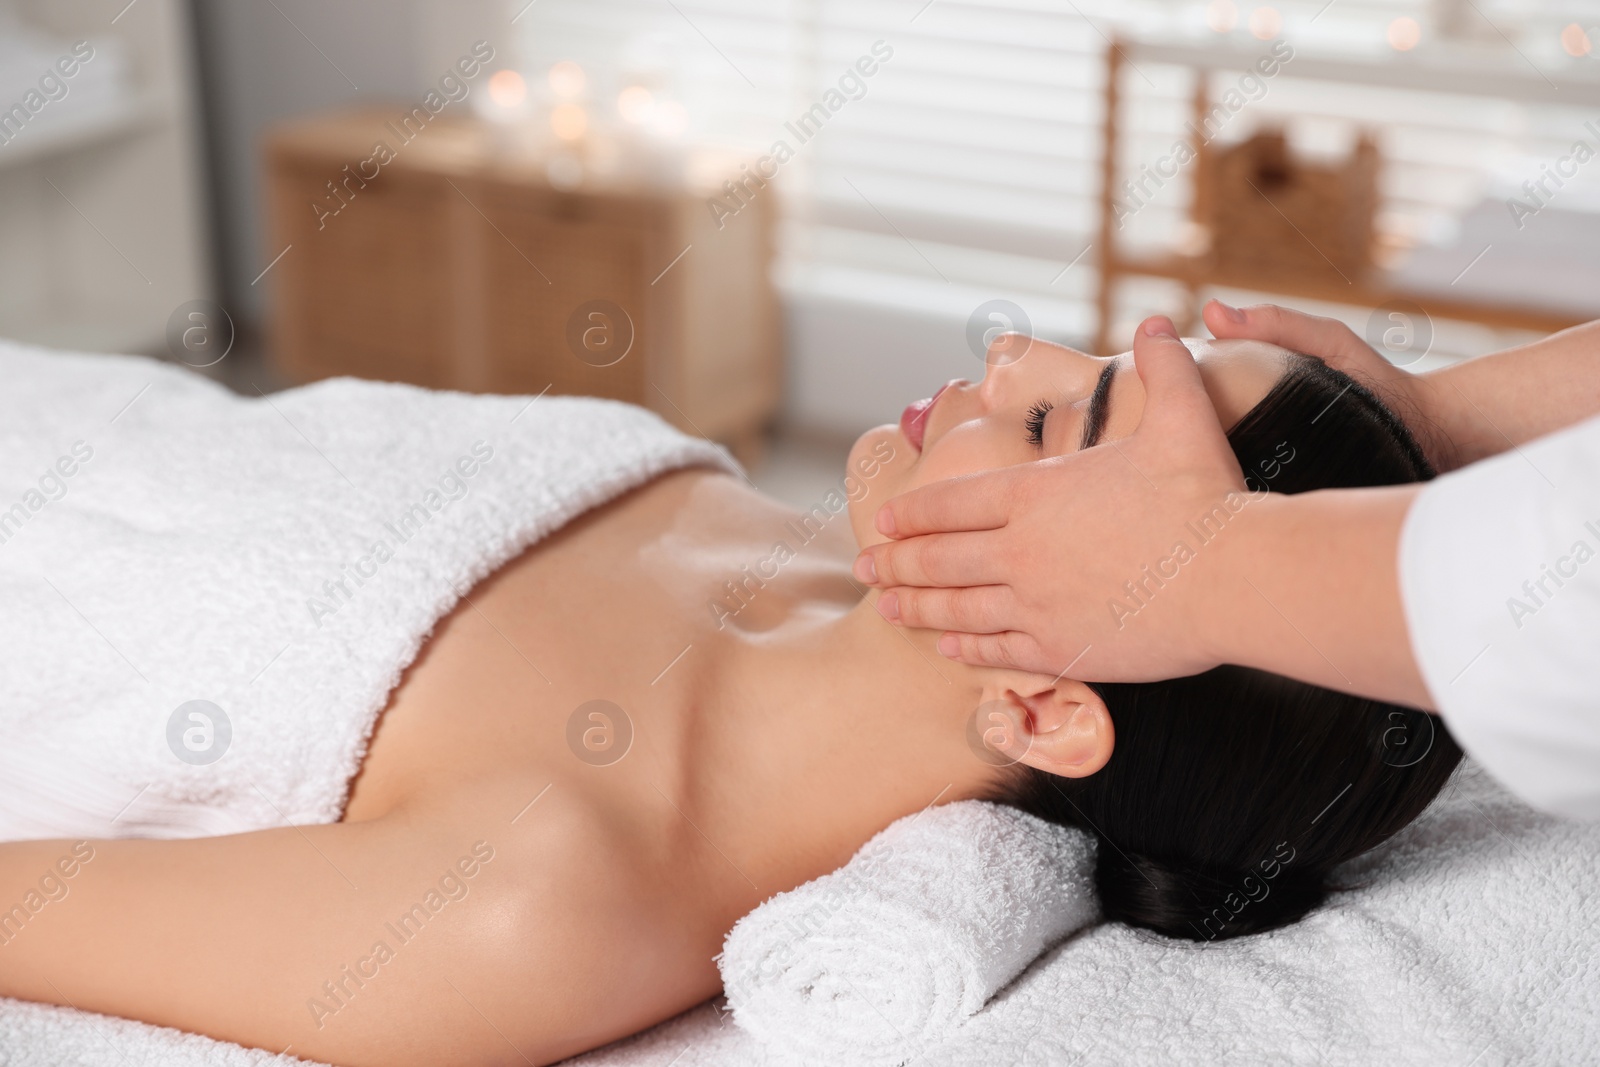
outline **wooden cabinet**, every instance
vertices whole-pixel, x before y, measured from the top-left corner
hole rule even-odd
[[[567,190],[551,186],[540,161],[495,150],[493,132],[472,121],[436,122],[401,145],[383,113],[359,112],[299,122],[273,132],[267,150],[273,249],[285,251],[273,273],[272,341],[282,371],[300,381],[344,374],[471,391],[600,395],[644,405],[685,430],[726,442],[748,457],[777,407],[780,385],[778,308],[770,277],[773,216],[772,190],[763,190],[720,228],[707,202],[718,190],[593,178]],[[373,166],[375,140],[394,147],[392,160]]]

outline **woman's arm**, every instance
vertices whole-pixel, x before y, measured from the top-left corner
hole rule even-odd
[[[444,982],[448,976],[489,1015],[504,1020],[505,999],[484,990],[483,940],[504,897],[504,872],[495,868],[491,838],[415,829],[395,820],[313,826],[195,840],[29,841],[0,846],[0,993],[170,1026],[248,1045],[346,1064],[426,1062],[410,1039],[422,1029],[436,1053],[490,1052],[494,1032]],[[444,907],[429,911],[430,890]],[[472,878],[457,867],[467,860]]]
[[[394,813],[370,821],[278,829],[194,840],[41,841],[0,844],[0,994],[158,1023],[251,1046],[352,1067],[434,1067],[438,1064],[550,1064],[646,1028],[715,995],[721,985],[714,957],[733,918],[708,906],[699,873],[672,858],[692,854],[699,839],[644,831],[565,781],[518,773],[424,790]],[[58,863],[72,857],[70,877]]]
[[[506,840],[518,827],[449,821],[422,823],[394,817],[362,823],[296,827],[196,840],[33,841],[0,845],[0,994],[133,1018],[252,1046],[346,1065],[524,1061],[507,1042],[518,1041],[534,1062],[546,1062],[528,1042],[529,998],[518,977],[528,972],[515,950],[519,894]]]
[[[1343,323],[1268,304],[1236,309],[1212,300],[1204,309],[1205,322],[1216,337],[1260,339],[1318,357],[1367,384],[1412,428],[1436,468],[1445,473],[1520,445],[1600,412],[1600,321],[1584,324],[1524,345],[1415,376],[1389,363]]]

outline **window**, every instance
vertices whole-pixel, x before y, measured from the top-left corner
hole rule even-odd
[[[1040,333],[1081,341],[1092,331],[1099,183],[1104,55],[1115,34],[1213,33],[1209,24],[1234,22],[1243,39],[1257,18],[1301,49],[1332,48],[1392,54],[1410,34],[1459,37],[1493,61],[1549,70],[1600,59],[1568,56],[1561,28],[1574,23],[1600,45],[1600,10],[1592,3],[1513,0],[1277,0],[1270,9],[1249,2],[1170,0],[541,0],[521,16],[523,63],[536,73],[559,59],[575,59],[592,72],[595,101],[610,101],[628,79],[647,79],[684,102],[694,135],[727,143],[755,159],[779,140],[789,140],[796,156],[782,171],[785,216],[780,273],[790,293],[819,293],[959,318],[988,298],[1006,296],[1028,308]],[[1566,105],[1534,106],[1465,96],[1286,80],[1254,109],[1253,120],[1293,117],[1297,144],[1334,151],[1359,123],[1383,127],[1385,228],[1399,244],[1448,239],[1459,214],[1484,198],[1502,194],[1561,154],[1600,111],[1593,98]],[[1128,72],[1124,169],[1162,153],[1190,115],[1187,74],[1160,65]],[[1128,235],[1137,242],[1169,242],[1187,216],[1188,188],[1176,181],[1140,212]],[[800,145],[785,125],[820,102],[843,78],[851,94],[819,134]],[[848,72],[879,43],[893,53],[859,89]],[[1157,308],[1170,297],[1156,284],[1127,296],[1134,310]],[[1587,203],[1582,177],[1565,202]]]

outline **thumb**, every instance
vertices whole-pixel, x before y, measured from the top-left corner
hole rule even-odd
[[[1146,392],[1146,403],[1138,431],[1150,430],[1159,434],[1171,433],[1187,438],[1196,433],[1209,431],[1221,437],[1222,429],[1192,354],[1177,336],[1171,321],[1164,316],[1155,316],[1143,322],[1136,332],[1133,348],[1135,367]]]

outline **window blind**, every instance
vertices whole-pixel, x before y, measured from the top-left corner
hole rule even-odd
[[[721,142],[755,159],[781,139],[796,151],[783,170],[782,275],[788,285],[959,314],[996,295],[1028,306],[1042,332],[1082,340],[1092,328],[1105,54],[1115,35],[1195,30],[1231,17],[1242,36],[1255,18],[1277,18],[1279,34],[1299,48],[1389,49],[1397,19],[1412,19],[1429,36],[1452,33],[1541,69],[1572,61],[1559,53],[1561,26],[1600,21],[1596,4],[1549,0],[1278,0],[1264,16],[1260,4],[1178,0],[540,0],[519,17],[521,61],[532,73],[569,58],[590,70],[596,101],[610,100],[630,78],[655,77],[684,103],[693,137]],[[1581,109],[1516,105],[1489,99],[1285,80],[1259,101],[1228,136],[1245,135],[1261,121],[1287,121],[1311,149],[1337,150],[1357,126],[1383,127],[1385,215],[1379,225],[1407,240],[1438,239],[1461,211],[1487,194],[1493,176],[1557,157],[1581,128]],[[1190,75],[1174,67],[1126,70],[1123,173],[1165,154],[1189,117]],[[1187,218],[1187,183],[1166,186],[1131,221],[1124,237],[1132,243],[1168,244]],[[846,100],[803,145],[789,130],[796,119],[824,102],[832,89]],[[848,75],[876,46],[892,53],[860,87]]]

